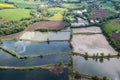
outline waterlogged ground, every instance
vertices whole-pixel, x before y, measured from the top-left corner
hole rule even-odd
[[[79,28],[73,29],[73,37],[71,41],[71,43],[73,47],[73,52],[84,54],[87,52],[89,55],[93,56],[93,55],[98,53],[99,54],[104,53],[106,55],[110,54],[114,55],[118,53],[111,47],[103,34],[100,34],[101,32],[100,28],[96,27],[91,27],[87,28],[81,28],[77,29]],[[87,34],[89,33],[94,33],[92,34]],[[96,30],[93,30],[94,29]],[[76,33],[78,34],[75,34]]]
[[[39,41],[49,41],[47,40],[52,41],[56,41],[65,40],[69,40],[70,38],[70,32],[64,32],[66,31],[62,32],[26,32],[19,38],[22,39],[26,40]]]
[[[0,45],[2,46],[9,49],[14,51],[18,53],[20,55],[30,55],[43,54],[54,53],[59,52],[63,53],[61,52],[70,52],[71,50],[71,49],[68,42],[66,41],[64,41],[60,42],[62,41],[51,42],[47,43],[49,42],[44,42],[40,43],[42,42],[37,42],[25,41],[21,41],[11,40],[7,40],[9,41],[4,41],[3,44]]]
[[[4,70],[0,71],[0,80],[16,80],[14,79],[19,80],[69,80],[68,75],[68,69],[64,68],[66,69],[63,69],[63,73],[61,74],[57,74],[53,72],[48,71],[50,70],[42,69],[28,70],[23,71],[15,70]]]
[[[51,55],[40,57],[33,58],[23,59],[19,59],[13,56],[8,53],[7,53],[2,50],[0,50],[0,66],[37,66],[51,64],[56,64],[60,62],[61,61],[64,63],[68,63],[69,61],[69,55],[67,54],[59,54]]]
[[[83,57],[79,56],[74,56],[72,57],[73,59],[73,66],[74,70],[77,70],[81,72],[81,73],[92,74],[90,75],[94,74],[93,75],[99,74],[97,75],[101,77],[106,76],[110,78],[110,80],[120,80],[120,67],[119,69],[120,63],[120,59],[114,58],[109,59],[111,60],[103,59],[105,60],[100,60],[98,59],[97,61],[92,59],[85,60]]]

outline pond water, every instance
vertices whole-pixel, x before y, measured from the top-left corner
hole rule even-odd
[[[111,60],[104,59],[103,62],[100,62],[98,59],[98,61],[91,59],[85,60],[83,57],[79,56],[73,56],[73,66],[74,70],[78,70],[82,73],[91,74],[97,74],[101,77],[106,76],[110,78],[110,80],[120,80],[120,59],[115,58],[109,59]]]
[[[59,74],[59,75],[49,71],[49,70],[44,69],[30,70],[21,71],[17,70],[0,70],[0,80],[69,80],[68,75],[68,69],[66,68],[62,70],[65,71],[61,74]]]
[[[61,41],[57,41],[46,43],[48,42],[43,42],[39,43],[41,42],[37,42],[23,41],[9,40],[8,41],[4,41],[3,44],[0,45],[2,46],[9,49],[14,51],[18,53],[20,55],[27,55],[40,54],[44,54],[58,52],[70,52],[71,50],[71,49],[68,42],[67,41],[63,41],[59,42]]]
[[[36,66],[43,65],[52,64],[56,64],[60,62],[61,61],[64,63],[68,63],[69,61],[69,55],[67,54],[57,54],[41,57],[43,58],[39,57],[33,58],[23,59],[19,59],[15,57],[14,57],[8,53],[7,53],[2,50],[0,50],[0,66]]]

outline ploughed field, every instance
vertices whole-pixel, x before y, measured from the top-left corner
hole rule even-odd
[[[98,53],[99,54],[104,53],[106,55],[110,54],[115,55],[117,52],[111,47],[103,34],[100,34],[101,31],[99,27],[96,27],[95,33],[93,30],[95,27],[88,27],[90,28],[84,28],[83,30],[83,28],[76,30],[77,29],[73,29],[73,33],[80,33],[78,34],[73,34],[73,37],[71,43],[73,47],[73,52],[83,54],[87,53],[92,56],[93,56],[93,55]],[[90,33],[91,32],[95,34],[85,34],[88,33],[89,32]],[[82,33],[83,31],[84,33],[84,34]],[[89,29],[91,28],[91,30]],[[78,31],[79,30],[81,31]]]
[[[32,31],[36,29],[44,28],[51,29],[59,29],[63,28],[68,25],[68,23],[61,20],[54,20],[52,21],[42,21],[35,23],[31,25],[26,28],[26,31]]]

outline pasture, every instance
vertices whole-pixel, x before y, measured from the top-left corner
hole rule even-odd
[[[26,9],[21,9],[17,8],[19,9],[8,9],[0,10],[0,17],[4,18],[2,19],[15,20],[19,20],[23,18],[30,18],[31,17],[30,12],[30,10]]]
[[[115,19],[113,20],[108,21],[104,28],[105,31],[111,38],[112,36],[113,35],[115,30],[116,30],[120,31],[120,20]]]

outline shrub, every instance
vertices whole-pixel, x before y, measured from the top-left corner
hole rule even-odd
[[[75,78],[81,78],[81,73],[79,71],[75,71],[74,74],[75,74]]]
[[[46,28],[42,28],[40,29],[35,29],[35,31],[46,32],[48,32],[48,29]]]

